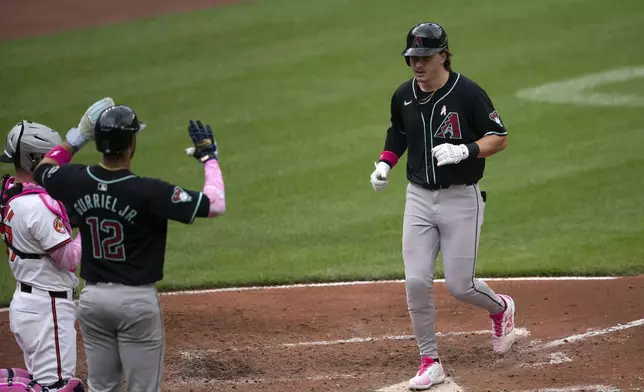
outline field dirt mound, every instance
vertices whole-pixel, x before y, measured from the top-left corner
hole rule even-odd
[[[406,306],[404,284],[399,282],[381,282],[370,284],[258,289],[170,295],[161,296],[166,332],[164,391],[204,390],[227,391],[241,388],[245,391],[313,390],[318,391],[371,391],[406,380],[416,372],[418,352],[413,338]],[[635,390],[644,387],[644,363],[641,359],[644,343],[644,276],[606,280],[540,281],[488,281],[493,290],[514,296],[517,306],[517,326],[525,335],[506,356],[498,357],[491,352],[488,318],[484,311],[458,302],[451,297],[442,283],[435,284],[439,351],[448,375],[467,391],[525,391],[546,388],[574,388],[565,391],[588,390]],[[0,366],[22,366],[22,356],[9,331],[8,312],[0,313]],[[85,377],[84,354],[79,335],[79,376]]]

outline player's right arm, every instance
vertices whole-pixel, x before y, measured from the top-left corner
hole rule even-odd
[[[70,162],[74,154],[87,143],[94,139],[94,126],[100,115],[107,108],[115,104],[112,98],[106,97],[94,103],[88,108],[79,121],[78,127],[72,128],[67,132],[65,141],[48,152],[40,162],[36,169],[37,170],[42,166],[61,166]],[[42,168],[40,174],[45,170],[46,169]],[[41,181],[43,176],[40,176]]]
[[[390,125],[387,131],[384,148],[379,158],[379,162],[375,165],[375,169],[371,176],[371,184],[375,191],[383,189],[388,183],[387,177],[389,170],[394,167],[407,148],[407,139],[403,124],[401,111],[402,105],[397,96],[398,91],[391,97],[390,112]]]
[[[380,157],[380,162],[385,162],[392,168],[395,166],[399,158],[403,155],[407,148],[407,138],[403,123],[401,110],[402,106],[401,102],[397,97],[396,93],[392,96],[390,108],[390,125],[387,132],[384,149]]]
[[[71,190],[72,185],[69,180],[69,174],[77,165],[66,165],[60,166],[49,163],[40,163],[32,175],[35,182],[39,185],[45,188],[48,194],[58,201],[69,202],[68,197],[69,190]]]

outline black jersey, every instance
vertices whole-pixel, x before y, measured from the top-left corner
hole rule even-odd
[[[506,136],[507,132],[487,93],[473,81],[458,73],[450,72],[449,78],[446,84],[432,94],[422,92],[415,79],[407,80],[398,87],[391,99],[391,124],[387,132],[385,150],[394,152],[399,158],[408,150],[407,169],[407,177],[410,182],[422,185],[428,184],[432,185],[473,184],[482,178],[486,159],[472,157],[453,165],[437,166],[431,152],[432,148],[442,143],[463,144],[471,143],[487,135],[495,135]]]
[[[131,285],[151,284],[162,279],[166,244],[168,219],[191,224],[196,216],[208,216],[209,200],[202,193],[183,189],[158,179],[139,177],[128,170],[108,170],[101,167],[70,164],[59,166],[44,164],[34,174],[35,180],[43,186],[52,197],[65,203],[70,209],[69,213],[78,223],[82,238],[81,278],[93,282],[110,282]]]

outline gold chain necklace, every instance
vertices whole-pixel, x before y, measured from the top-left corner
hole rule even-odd
[[[437,90],[434,90],[428,97],[419,101],[419,104],[425,104],[429,102],[432,98],[434,94],[435,94]]]

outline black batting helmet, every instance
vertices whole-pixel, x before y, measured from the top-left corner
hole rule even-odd
[[[96,146],[98,151],[106,154],[120,154],[126,151],[132,143],[134,135],[145,128],[145,124],[139,121],[135,112],[130,107],[123,105],[114,105],[104,110],[100,115],[95,125],[95,138]]]
[[[419,56],[417,57],[429,56],[449,49],[447,35],[444,29],[439,24],[430,22],[422,22],[412,27],[407,34],[406,48],[402,53],[408,66],[410,63],[409,56]]]

